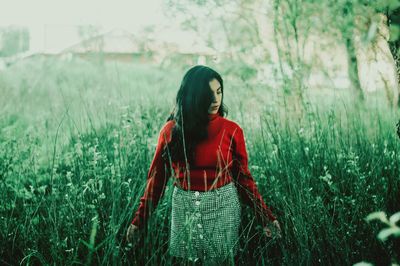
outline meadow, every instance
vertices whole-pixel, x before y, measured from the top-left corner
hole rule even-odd
[[[126,243],[125,234],[145,188],[147,172],[155,149],[158,133],[173,107],[175,96],[185,68],[168,69],[142,64],[97,64],[76,60],[67,62],[48,59],[23,61],[0,72],[0,126],[0,265],[74,265],[170,265],[167,249],[172,182],[171,178],[163,198],[148,224],[148,230],[139,234],[132,246]],[[250,168],[266,203],[277,217],[282,227],[283,239],[265,238],[249,207],[243,213],[241,230],[242,234],[239,253],[241,265],[350,265],[363,261],[379,265],[388,265],[392,262],[400,262],[400,238],[391,237],[381,242],[376,236],[384,226],[378,221],[366,222],[365,217],[374,211],[384,211],[388,216],[400,211],[399,144],[395,126],[400,112],[390,110],[373,100],[362,105],[354,104],[346,92],[341,91],[329,96],[313,94],[301,114],[294,114],[280,93],[256,82],[247,82],[232,75],[225,76],[223,67],[216,65],[225,81],[224,100],[229,109],[228,117],[241,125],[245,133]]]

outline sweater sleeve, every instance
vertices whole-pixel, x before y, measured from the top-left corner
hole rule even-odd
[[[170,123],[167,123],[161,130],[159,134],[158,141],[153,159],[151,163],[150,168],[147,175],[147,182],[145,190],[143,195],[140,199],[139,207],[138,208],[131,223],[139,227],[139,228],[143,228],[147,223],[148,219],[152,212],[157,206],[164,193],[166,185],[168,181],[169,177],[169,163],[164,161],[162,155],[163,148],[166,144],[169,137],[166,135],[171,128]]]
[[[259,192],[256,184],[249,170],[248,165],[248,158],[244,136],[243,131],[240,127],[237,127],[233,137],[234,141],[233,160],[233,164],[232,168],[233,178],[241,198],[244,202],[246,204],[252,208],[254,208],[257,220],[261,222],[263,226],[267,225],[268,220],[272,221],[276,220],[268,206],[264,202]]]

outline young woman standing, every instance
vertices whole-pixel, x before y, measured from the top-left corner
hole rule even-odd
[[[239,240],[239,228],[241,217],[241,209],[240,200],[254,209],[257,219],[262,223],[266,235],[271,236],[271,231],[266,224],[271,220],[280,238],[281,231],[279,223],[262,199],[248,167],[248,159],[243,131],[238,124],[225,118],[226,110],[223,101],[224,90],[222,78],[218,73],[209,67],[198,65],[188,70],[184,76],[176,98],[176,107],[161,130],[159,135],[157,148],[147,176],[147,184],[144,194],[141,198],[139,207],[127,232],[127,240],[131,242],[135,231],[145,227],[150,214],[157,205],[164,192],[167,183],[172,171],[174,179],[174,188],[172,197],[171,226],[170,230],[169,253],[174,257],[197,261],[220,261],[236,254]]]

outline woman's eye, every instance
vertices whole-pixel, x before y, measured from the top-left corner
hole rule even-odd
[[[221,91],[217,91],[217,94],[221,94],[222,92]]]

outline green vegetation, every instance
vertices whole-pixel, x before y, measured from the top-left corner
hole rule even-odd
[[[101,66],[79,61],[32,60],[21,62],[0,73],[1,105],[0,130],[0,263],[5,265],[30,264],[79,264],[168,265],[167,248],[172,179],[163,198],[149,223],[146,235],[141,234],[133,246],[127,246],[125,234],[144,190],[147,172],[152,158],[159,131],[172,108],[182,74],[182,69],[161,69],[144,65],[128,65],[109,63]],[[388,266],[391,260],[400,262],[399,239],[389,236],[384,242],[376,237],[381,229],[381,224],[364,220],[371,212],[382,211],[391,216],[400,210],[399,144],[395,129],[398,113],[386,108],[384,104],[365,104],[359,106],[347,101],[346,92],[340,91],[324,97],[312,96],[313,100],[304,104],[304,111],[299,114],[292,112],[281,93],[250,82],[244,82],[233,74],[227,75],[221,66],[215,65],[225,80],[225,99],[230,111],[228,118],[237,122],[244,128],[250,160],[250,169],[267,204],[271,206],[282,226],[283,236],[281,240],[267,239],[253,219],[254,215],[249,208],[245,210],[242,221],[241,260],[247,264],[270,265],[274,263],[286,265],[349,265],[362,261]]]
[[[18,53],[25,52],[29,50],[29,38],[30,38],[28,29],[23,27],[10,26],[8,27],[0,27],[0,58],[5,57],[17,55]]]

